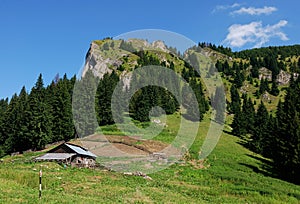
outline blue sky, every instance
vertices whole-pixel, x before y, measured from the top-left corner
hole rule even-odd
[[[92,40],[117,36],[123,33],[140,29],[163,29],[181,34],[196,42],[210,42],[231,47],[235,50],[262,46],[277,45],[298,44],[300,36],[299,12],[300,4],[298,0],[290,1],[275,0],[271,1],[201,1],[197,0],[187,1],[154,0],[150,1],[136,0],[127,1],[73,0],[28,0],[24,1],[10,0],[0,0],[0,63],[2,74],[0,86],[0,98],[9,97],[13,94],[19,92],[24,84],[29,92],[41,72],[47,85],[58,72],[61,76],[66,73],[70,76],[78,73],[84,62],[85,55]]]

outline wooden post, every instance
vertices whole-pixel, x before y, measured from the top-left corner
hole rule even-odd
[[[42,193],[42,167],[40,167],[39,176],[39,199],[41,199]]]

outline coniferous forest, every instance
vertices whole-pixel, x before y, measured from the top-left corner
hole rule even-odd
[[[257,153],[271,160],[274,174],[282,178],[300,184],[300,77],[297,77],[300,72],[299,46],[270,47],[236,52],[232,52],[231,49],[206,43],[199,43],[198,47],[211,49],[228,57],[217,59],[215,66],[225,80],[229,82],[226,87],[226,92],[228,96],[226,109],[227,115],[231,115],[233,119],[231,123],[232,133],[243,140],[243,144],[252,151]],[[39,150],[44,148],[47,144],[63,140],[67,141],[74,138],[76,134],[85,135],[93,134],[98,126],[124,122],[122,117],[113,119],[113,114],[111,108],[111,97],[116,86],[120,81],[120,73],[127,68],[120,65],[117,70],[106,74],[101,78],[95,77],[91,71],[87,71],[80,80],[75,77],[69,78],[65,75],[61,78],[58,74],[48,86],[44,84],[42,74],[38,78],[34,86],[29,92],[24,86],[19,93],[14,95],[10,98],[0,100],[0,157],[15,152],[22,152],[28,150]],[[213,107],[221,103],[212,97],[207,99],[200,77],[189,64],[185,63],[184,67],[180,72],[181,76],[187,81],[195,93],[200,114],[194,115],[188,96],[179,101],[171,94],[170,90],[155,86],[147,86],[132,94],[129,105],[129,116],[133,119],[140,122],[150,122],[149,113],[152,108],[156,106],[162,107],[168,115],[180,110],[180,104],[187,109],[186,118],[193,121],[202,120],[204,115],[209,109],[209,99]],[[86,116],[80,112],[72,111],[72,97],[77,96],[73,91],[75,83],[85,84],[80,92],[84,93],[88,92],[95,93],[95,105],[88,108],[96,111],[97,124],[86,120],[85,128],[81,129],[73,122],[73,118],[89,118],[93,112],[85,111]],[[146,52],[140,52],[135,54],[139,56],[136,68],[149,65],[159,65],[175,70],[173,61],[167,67],[166,63]],[[263,97],[266,93],[280,98],[276,108],[271,111],[267,109]],[[280,88],[277,79],[281,71],[285,71],[290,74],[289,84]],[[256,87],[256,92],[252,95],[242,89],[246,82]],[[263,67],[271,72],[271,79],[260,77],[259,70]],[[173,83],[173,87],[184,96],[185,88]],[[122,115],[125,110],[125,104],[119,103],[117,111]],[[81,96],[76,105],[85,104],[87,99]],[[133,50],[127,43],[121,45],[128,50]],[[156,111],[153,115],[158,116],[163,112]],[[125,88],[123,92],[131,92],[130,88]],[[223,116],[219,114],[219,121],[223,120]],[[216,96],[221,91],[217,89]],[[166,80],[164,83],[171,83]],[[227,60],[230,56],[232,60]]]

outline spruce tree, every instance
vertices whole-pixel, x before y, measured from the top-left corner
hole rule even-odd
[[[151,108],[150,102],[151,103],[148,91],[150,90],[145,88],[147,87],[144,87],[135,93],[130,102],[131,106],[130,110],[130,114],[132,118],[141,122],[146,122],[150,121],[149,115]]]
[[[279,103],[277,109],[276,118],[278,126],[277,125],[274,132],[276,137],[276,150],[272,158],[274,162],[274,167],[278,170],[279,176],[299,184],[300,182],[300,178],[299,174],[300,168],[300,123],[299,117],[300,109],[300,98],[298,93],[300,92],[300,80],[298,77],[297,81],[294,81],[293,77],[291,77],[290,86],[287,91],[284,101],[284,103]]]
[[[255,120],[254,124],[255,126],[254,132],[252,137],[251,146],[255,152],[259,153],[263,153],[264,146],[264,142],[269,135],[269,115],[267,110],[262,101],[261,102],[256,113]]]
[[[245,128],[247,133],[252,135],[255,129],[255,111],[254,106],[250,98],[247,97],[247,95],[244,95],[243,98],[243,102],[242,111],[243,117],[245,120]]]
[[[28,131],[26,134],[29,139],[30,137],[31,149],[42,149],[47,144],[51,141],[52,135],[52,125],[51,116],[49,108],[50,108],[45,99],[45,90],[43,82],[42,75],[40,74],[37,81],[35,85],[32,89],[28,98],[28,102],[29,110],[27,110],[25,114],[29,122],[28,125]]]
[[[220,86],[216,88],[216,91],[212,101],[212,106],[216,111],[215,121],[218,123],[222,124],[224,123],[225,115],[225,106],[226,108],[225,94],[224,87]]]
[[[53,136],[53,142],[55,141],[59,141],[63,140],[67,141],[74,137],[75,133],[73,122],[72,108],[71,97],[69,89],[69,81],[65,74],[64,78],[59,80],[56,85],[54,84],[49,85],[54,89],[52,94],[52,92],[49,87],[47,89],[52,95],[48,97],[52,99],[51,104],[52,108],[53,130],[52,128]]]
[[[252,67],[251,72],[251,76],[254,78],[258,78],[259,76],[259,67],[258,69],[257,65],[253,66]]]
[[[29,121],[28,118],[24,116],[26,116],[26,110],[27,112],[29,107],[28,104],[28,95],[26,91],[25,87],[23,87],[18,97],[18,103],[16,108],[17,112],[16,125],[17,131],[14,140],[14,147],[16,151],[21,151],[28,150],[30,147],[30,137],[27,137],[29,136],[25,134],[29,131],[28,130]]]
[[[95,98],[97,87],[98,78],[94,76],[91,70],[88,70],[82,78],[75,83],[74,88],[72,100],[72,109],[74,121],[75,128],[77,133],[80,137],[84,137],[95,133],[96,129],[98,126],[96,115],[95,106]]]
[[[0,158],[5,155],[6,152],[4,146],[3,147],[5,140],[5,134],[4,130],[5,124],[5,115],[8,105],[8,99],[1,99],[0,102]]]
[[[3,147],[2,147],[5,153],[11,153],[15,151],[14,146],[15,138],[16,132],[17,134],[16,119],[18,114],[17,110],[18,102],[18,95],[16,94],[14,94],[11,99],[9,103],[3,119],[2,139],[3,143]]]
[[[238,89],[239,88],[242,87],[244,81],[244,77],[241,71],[239,66],[235,63],[234,65],[236,66],[235,70],[234,83]]]
[[[240,112],[241,106],[241,102],[239,94],[237,89],[233,84],[230,89],[231,101],[229,104],[228,108],[229,112],[229,113],[234,114],[238,112],[239,110]]]
[[[234,116],[233,121],[231,125],[232,129],[232,134],[236,136],[242,137],[242,136],[246,135],[247,132],[246,127],[246,117],[245,119],[244,115],[241,110],[237,110],[237,111]]]
[[[110,75],[109,73],[104,74],[104,75],[102,79],[100,79],[97,90],[96,95],[96,101],[95,99],[96,105],[96,112],[99,125],[105,125],[114,124],[114,121],[111,108],[112,95],[116,86],[119,81],[119,78],[117,74],[113,71]],[[118,119],[121,120],[121,119],[122,118]]]
[[[273,80],[272,83],[270,93],[275,96],[278,96],[279,94],[279,89],[277,84],[275,80]]]

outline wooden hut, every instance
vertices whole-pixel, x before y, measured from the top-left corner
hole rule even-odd
[[[45,154],[39,157],[35,158],[35,161],[54,161],[65,164],[73,166],[82,167],[94,167],[96,163],[95,161],[97,156],[91,152],[84,148],[78,145],[68,143],[64,143],[52,149]]]

